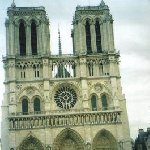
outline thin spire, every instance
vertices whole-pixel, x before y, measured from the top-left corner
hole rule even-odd
[[[12,1],[11,7],[16,7],[15,0],[13,0],[13,3]]]
[[[60,32],[59,25],[58,26],[58,43],[59,51],[59,55],[62,55],[61,42]]]
[[[105,6],[105,4],[104,0],[101,0],[101,1],[100,5],[103,6]]]

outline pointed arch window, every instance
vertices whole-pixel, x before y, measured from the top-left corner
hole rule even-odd
[[[88,20],[87,19],[85,27],[86,33],[86,44],[87,50],[87,54],[91,54],[92,53],[91,42],[91,37],[90,24]]]
[[[101,37],[100,26],[99,21],[96,21],[95,27],[96,37],[96,41],[97,53],[101,53],[102,52],[101,41]]]
[[[95,95],[92,95],[91,100],[92,111],[97,111],[97,99]]]
[[[35,21],[32,21],[31,26],[31,43],[32,55],[37,55],[37,30]]]
[[[21,57],[22,56],[26,55],[26,32],[25,25],[23,20],[21,20],[19,26],[19,39],[20,53]]]
[[[34,112],[40,112],[41,111],[40,100],[39,98],[35,98],[34,101]]]
[[[25,97],[22,101],[22,111],[23,115],[27,115],[28,113],[28,101]]]
[[[102,110],[107,110],[108,108],[108,102],[107,97],[104,93],[104,96],[103,94],[101,98],[102,100]]]

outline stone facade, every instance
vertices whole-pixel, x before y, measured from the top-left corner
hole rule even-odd
[[[7,10],[8,18],[5,23],[6,27],[6,57],[3,58],[5,73],[5,89],[4,98],[2,106],[2,150],[52,150],[116,150],[131,150],[131,142],[129,132],[129,127],[126,106],[126,101],[122,91],[120,80],[119,65],[119,54],[114,47],[113,24],[113,20],[108,7],[102,0],[101,4],[97,6],[89,6],[85,7],[77,6],[73,20],[73,29],[71,33],[73,41],[73,55],[63,55],[61,52],[61,45],[59,45],[59,55],[51,55],[50,42],[49,21],[44,7],[16,7],[14,3]]]

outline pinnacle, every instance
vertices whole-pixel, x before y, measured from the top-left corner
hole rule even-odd
[[[14,0],[13,1],[11,5],[12,8],[16,7],[16,4],[15,4]]]
[[[102,0],[101,1],[100,6],[105,6],[105,2]]]

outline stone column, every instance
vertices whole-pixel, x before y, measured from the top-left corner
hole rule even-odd
[[[109,22],[110,28],[110,42],[111,46],[110,44],[110,50],[113,51],[115,50],[114,45],[114,40],[113,27],[113,20],[110,20],[110,24]]]
[[[111,41],[110,28],[110,24],[109,19],[106,23],[107,27],[107,37],[108,43],[107,41],[108,45],[108,51],[112,50],[111,49]]]
[[[86,58],[85,57],[81,57],[80,60],[80,69],[79,67],[80,71],[80,77],[87,77],[87,71],[86,62]]]
[[[95,25],[93,21],[90,26],[91,34],[91,42],[92,52],[95,53],[97,52],[96,43],[96,38]]]
[[[14,54],[13,50],[14,52],[14,25],[12,21],[10,21],[9,28],[9,35],[10,39],[9,40],[9,54],[12,55]]]
[[[75,54],[78,54],[79,52],[79,43],[78,38],[79,40],[79,34],[77,33],[79,33],[78,29],[78,25],[76,24],[74,24],[74,33],[73,38],[74,46],[74,50]]]
[[[85,34],[85,30],[83,24],[80,22],[79,21],[78,28],[78,33],[79,37],[78,35],[79,48],[79,52],[80,54],[84,54],[85,50],[85,42],[84,44],[85,40],[84,42]]]
[[[45,24],[46,23],[42,22],[41,27],[41,32],[42,30],[41,36],[42,46],[42,50],[41,51],[43,56],[45,54],[46,50],[45,51],[46,47],[46,40],[45,35],[46,37],[45,32]]]
[[[6,33],[6,55],[9,55],[9,20],[7,20],[5,21]]]
[[[46,27],[46,54],[49,55],[51,53],[50,48],[50,37],[49,26],[49,22],[47,22]]]
[[[26,28],[26,55],[32,55],[31,44],[31,25],[27,25]]]
[[[104,49],[105,51],[108,50],[108,38],[107,25],[106,21],[104,21],[103,24],[103,30],[104,42],[103,40],[104,44]]]
[[[17,25],[15,25],[15,40],[14,38],[15,42],[15,48],[14,49],[15,53],[13,54],[19,55],[19,49],[20,51],[19,46],[20,48],[19,43],[19,26]]]

